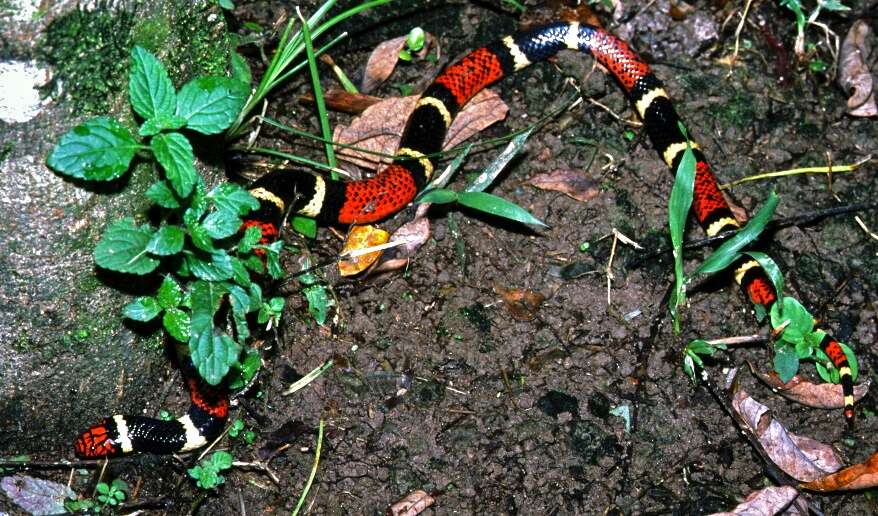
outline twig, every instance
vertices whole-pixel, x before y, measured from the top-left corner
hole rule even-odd
[[[753,0],[747,0],[739,23],[735,32],[735,42],[733,54],[729,60],[730,68],[734,65],[738,57],[740,45],[740,36],[746,23],[747,17]]]
[[[768,178],[781,177],[801,174],[816,173],[830,174],[848,172],[852,172],[858,169],[858,168],[872,159],[870,155],[850,165],[835,165],[820,167],[808,167],[763,173],[745,177],[732,182],[723,184],[718,187],[723,190],[748,182],[756,181]]]
[[[761,344],[767,341],[768,339],[767,335],[757,334],[751,335],[737,336],[708,340],[706,342],[712,345],[741,346],[753,344]]]

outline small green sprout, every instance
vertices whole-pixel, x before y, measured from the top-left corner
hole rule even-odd
[[[698,339],[690,342],[684,350],[684,356],[683,367],[685,372],[693,382],[697,381],[696,376],[696,369],[703,369],[703,357],[710,356],[714,354],[717,350],[727,350],[725,344],[711,344],[706,341]]]
[[[206,490],[213,489],[224,483],[226,479],[219,473],[232,467],[233,461],[232,455],[223,451],[216,451],[208,458],[204,459],[196,466],[188,470],[189,476],[195,479],[198,487]]]
[[[425,33],[421,27],[414,27],[409,33],[406,39],[405,46],[400,51],[399,58],[404,61],[410,62],[413,58],[412,54],[420,51],[423,49],[426,39]]]
[[[128,486],[122,479],[114,479],[109,485],[103,482],[97,484],[96,491],[98,493],[97,500],[104,506],[115,506],[120,504],[126,499],[128,490],[129,490]]]

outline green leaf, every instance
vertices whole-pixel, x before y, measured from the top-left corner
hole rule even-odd
[[[104,233],[97,245],[94,254],[96,263],[101,267],[113,271],[143,275],[147,274],[156,269],[160,262],[147,254],[147,247],[153,235],[152,229],[147,225],[137,227],[132,218],[124,218],[113,223]]]
[[[251,250],[253,246],[257,244],[261,238],[262,233],[260,226],[250,226],[245,230],[244,234],[238,244],[238,250],[242,253],[247,253]]]
[[[417,203],[422,204],[432,203],[433,204],[446,204],[458,201],[458,193],[449,189],[439,188],[435,188],[425,191],[416,201]]]
[[[774,361],[774,367],[781,381],[785,383],[789,381],[797,373],[799,366],[799,357],[795,352],[787,348],[783,348],[775,354]]]
[[[210,385],[218,385],[228,372],[232,364],[236,363],[242,347],[226,334],[215,335],[212,331],[197,334],[193,325],[192,334],[189,343],[192,360],[203,379]]]
[[[123,316],[130,319],[144,322],[152,320],[161,312],[162,308],[156,298],[152,297],[139,297],[124,307]]]
[[[148,198],[163,208],[172,209],[180,208],[180,203],[167,181],[163,180],[159,180],[148,188],[145,194],[147,198]]]
[[[214,281],[223,281],[232,278],[233,272],[231,258],[224,250],[217,250],[209,255],[197,254],[186,254],[186,260],[189,268],[193,275],[203,280]]]
[[[770,220],[776,207],[778,199],[773,191],[766,202],[744,228],[739,231],[731,238],[725,242],[704,261],[695,272],[694,275],[703,274],[708,274],[725,269],[740,256],[738,251],[756,239]]]
[[[250,299],[250,303],[251,307],[258,307],[262,305],[262,291],[260,286],[256,283],[252,283],[249,288]]]
[[[239,362],[235,367],[237,373],[229,383],[229,387],[233,390],[237,390],[242,388],[250,381],[261,366],[261,357],[258,351],[251,349],[245,349],[244,355],[244,359]],[[244,429],[242,424],[239,430]]]
[[[253,311],[259,308],[259,306],[251,307],[249,293],[239,286],[235,285],[228,285],[228,290],[230,303],[234,312],[241,315],[246,315],[248,312]]]
[[[66,133],[52,150],[47,160],[48,166],[65,175],[76,178],[94,181],[107,181],[121,177],[128,169],[137,150],[141,147],[128,130],[113,119],[106,117],[98,117],[85,122]]]
[[[481,192],[460,192],[458,195],[458,203],[464,206],[497,216],[523,223],[546,227],[548,226],[532,215],[528,211],[509,201],[492,194]]]
[[[783,299],[782,304],[776,302],[772,306],[770,314],[772,327],[776,329],[788,321],[790,321],[784,328],[781,338],[784,342],[797,343],[802,341],[806,335],[811,333],[813,328],[813,317],[803,305],[802,305],[794,298],[788,296]],[[782,312],[779,310],[782,306]]]
[[[177,254],[182,250],[184,244],[185,234],[184,230],[178,226],[161,226],[151,239],[147,247],[147,251],[155,255],[166,256]]]
[[[189,314],[183,310],[178,308],[168,308],[163,315],[163,325],[167,332],[177,341],[185,343],[189,341],[190,335],[190,330],[191,322]]]
[[[208,235],[215,239],[220,239],[228,237],[238,232],[242,224],[242,220],[233,212],[221,210],[209,214],[204,220],[202,224]]]
[[[231,52],[231,65],[232,79],[233,79],[243,84],[250,85],[252,82],[252,74],[248,62],[237,52]]]
[[[530,136],[534,129],[533,127],[514,137],[503,151],[474,179],[464,188],[464,192],[482,192],[495,181],[497,177],[511,160],[522,151],[527,140]]]
[[[218,470],[222,470],[231,468],[233,463],[233,459],[232,455],[227,452],[223,451],[218,451],[213,453],[212,458],[211,456],[210,461],[214,467]]]
[[[315,219],[298,215],[294,215],[291,220],[291,224],[294,231],[308,238],[313,239],[317,237],[317,225]]]
[[[197,77],[182,87],[178,95],[176,113],[187,120],[186,127],[203,134],[216,134],[222,132],[232,123],[249,95],[249,85],[235,80],[223,77]]]
[[[254,255],[250,255],[245,258],[242,262],[247,269],[249,269],[258,274],[265,274],[265,266],[259,256]]]
[[[194,167],[194,154],[190,143],[182,134],[175,132],[156,135],[151,141],[150,145],[156,158],[164,169],[168,180],[178,195],[185,198],[190,194],[197,180],[197,173]]]
[[[283,246],[283,240],[279,240],[267,246],[262,246],[266,252],[266,264],[268,275],[274,279],[280,279],[283,275],[283,271],[280,265],[279,254]]]
[[[232,0],[218,0],[218,5],[222,8],[228,10],[232,10],[235,8],[234,4]]]
[[[213,201],[218,210],[225,211],[242,216],[252,211],[258,210],[260,206],[259,201],[254,197],[245,189],[236,184],[227,182],[216,187],[207,194],[207,198]]]
[[[824,382],[832,383],[832,379],[830,371],[824,366],[822,362],[816,362],[815,367],[819,375]]]
[[[687,137],[687,145],[682,158],[675,173],[675,178],[669,202],[668,215],[669,230],[672,242],[675,270],[675,286],[671,296],[669,307],[673,318],[674,331],[679,333],[679,307],[684,304],[686,299],[685,284],[685,276],[683,268],[683,239],[687,217],[692,203],[696,168],[696,161],[689,142],[685,127],[678,121],[680,131]]]
[[[173,115],[176,102],[174,87],[165,68],[155,56],[140,46],[135,46],[131,53],[131,69],[129,77],[129,95],[132,107],[142,117],[146,120],[162,116],[167,117]]]
[[[182,289],[172,276],[166,275],[157,292],[157,299],[160,306],[164,309],[174,308],[180,305],[183,299],[183,293]]]
[[[334,305],[334,302],[328,294],[326,288],[322,285],[313,285],[303,289],[303,293],[308,303],[308,310],[311,315],[319,325],[324,325],[327,319],[329,308]],[[278,311],[272,309],[273,313],[278,313]]]
[[[197,248],[207,252],[212,252],[216,249],[213,244],[213,240],[210,236],[208,230],[198,223],[189,225],[189,229],[190,237],[193,243]]]
[[[235,257],[230,257],[233,273],[233,278],[234,282],[243,287],[250,287],[252,283],[249,273],[241,260]]]
[[[177,115],[159,115],[155,118],[151,118],[145,121],[141,126],[138,132],[139,135],[143,137],[153,136],[164,130],[174,130],[182,128],[186,122],[184,118]]]

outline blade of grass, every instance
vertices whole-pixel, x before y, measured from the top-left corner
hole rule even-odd
[[[468,185],[463,190],[467,192],[482,192],[493,183],[496,178],[513,158],[520,153],[529,137],[535,128],[531,128],[513,137],[505,149]]]
[[[675,333],[679,333],[680,329],[679,318],[679,307],[685,303],[685,275],[683,269],[683,236],[687,218],[693,198],[696,162],[686,130],[682,123],[679,123],[679,127],[686,139],[687,147],[675,173],[675,178],[669,202],[668,215],[669,228],[672,242],[675,271],[675,287],[669,303]]]
[[[296,11],[303,24],[302,31],[309,68],[312,81],[312,85],[322,133],[324,140],[324,146],[328,165],[333,168],[337,168],[337,162],[333,146],[331,142],[332,136],[324,99],[312,41],[310,28],[302,16],[300,9],[297,6]],[[338,174],[332,171],[331,175],[332,179],[338,179]]]
[[[851,172],[855,171],[864,164],[871,160],[871,155],[851,164],[827,166],[815,167],[805,167],[757,174],[745,177],[719,186],[722,191],[744,183],[749,182],[772,178],[789,176],[803,174],[829,174]]]
[[[289,395],[299,390],[320,376],[326,371],[332,367],[334,363],[333,359],[329,359],[321,365],[317,367],[301,378],[284,391],[283,390],[282,395]]]
[[[481,192],[460,192],[458,195],[458,203],[467,207],[490,214],[526,224],[530,224],[545,227],[549,227],[547,225],[535,217],[523,208],[507,200],[492,194]]]
[[[296,516],[301,509],[316,475],[319,464],[325,423],[322,418],[319,423],[318,431],[317,444],[315,450],[315,456],[311,471],[296,506],[292,512],[292,516]]]

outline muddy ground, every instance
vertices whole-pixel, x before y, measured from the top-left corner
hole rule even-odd
[[[320,463],[306,506],[312,514],[380,513],[412,489],[432,492],[438,502],[425,514],[703,514],[731,508],[750,492],[770,484],[762,463],[706,388],[693,385],[682,371],[680,350],[691,339],[766,333],[728,276],[702,285],[683,314],[681,335],[674,335],[663,299],[673,279],[669,255],[641,259],[668,245],[666,209],[672,178],[640,129],[625,122],[635,116],[617,87],[586,58],[566,53],[554,63],[538,64],[495,86],[510,108],[508,119],[479,137],[499,137],[544,116],[573,90],[566,77],[574,78],[588,101],[550,121],[530,138],[524,156],[514,161],[492,192],[526,207],[551,227],[537,231],[468,211],[433,210],[431,238],[404,272],[360,281],[342,280],[328,271],[339,304],[334,325],[319,329],[310,317],[294,282],[282,287],[288,306],[276,340],[261,343],[266,367],[232,413],[256,432],[255,443],[224,442],[239,461],[256,461],[286,442],[292,444],[269,462],[280,483],[257,471],[235,467],[220,488],[205,497],[186,479],[185,466],[195,458],[136,457],[111,462],[104,476],[124,479],[138,490],[130,502],[158,501],[147,510],[171,513],[229,514],[289,512],[310,474],[318,420],[327,421]],[[740,2],[695,2],[692,12],[682,13],[662,0],[646,4],[625,2],[614,16],[599,10],[606,26],[624,37],[650,61],[723,182],[764,171],[856,161],[878,153],[878,131],[873,120],[845,116],[845,93],[824,73],[796,61],[791,48],[796,33],[791,13],[773,2],[755,2],[743,32],[745,45],[733,69],[719,61],[732,50]],[[878,283],[878,245],[846,214],[772,232],[763,246],[782,266],[790,290],[841,339],[852,343],[860,359],[860,377],[875,379],[876,287]],[[418,25],[439,38],[442,59],[401,67],[377,94],[396,95],[398,83],[420,87],[450,59],[517,28],[517,15],[497,2],[426,2],[417,8],[375,9],[346,27],[354,34],[332,57],[357,80],[373,46]],[[833,176],[830,189],[825,176],[811,175],[750,183],[731,192],[751,212],[774,190],[780,195],[779,218],[868,201],[877,195],[873,164],[855,173]],[[783,400],[742,370],[740,386],[771,407],[790,430],[832,444],[849,463],[862,461],[878,448],[874,395],[858,404],[858,428],[846,433],[840,411],[811,410]],[[158,406],[181,413],[188,406],[176,371],[159,356],[140,381],[155,388],[125,391],[125,399],[106,411]],[[579,169],[599,186],[600,194],[585,202],[525,185],[528,177],[561,168]],[[309,89],[304,76],[273,97],[269,114],[302,128],[319,131],[310,109],[294,100]],[[720,385],[727,370],[750,361],[767,370],[772,358],[763,344],[718,355],[707,372]],[[861,493],[810,497],[814,508],[828,514],[865,514],[875,509],[872,495]],[[531,289],[547,297],[531,321],[516,320],[500,298],[498,288]],[[227,15],[231,28],[242,30],[244,22],[274,23],[283,2],[241,2]],[[69,421],[69,431],[41,450],[21,449],[47,461],[71,457],[70,438],[91,420]],[[292,381],[335,356],[336,366],[291,397],[280,394]],[[608,306],[606,269],[614,227],[646,248],[617,247]],[[823,19],[840,35],[869,8],[868,2],[848,2],[855,10]],[[318,257],[329,257],[340,247],[337,238],[324,229],[308,247]],[[319,156],[319,149],[268,131],[263,143]],[[496,146],[471,155],[463,175],[477,171],[501,151]],[[810,61],[833,59],[818,29],[809,29],[808,40],[818,45]],[[92,473],[73,475],[76,492],[90,493]],[[690,271],[705,257],[705,249],[689,253],[686,264]],[[878,224],[873,211],[860,214],[873,230]],[[697,240],[703,235],[693,223],[686,238]],[[297,255],[284,258],[289,271],[297,269]],[[543,14],[551,8],[527,4],[530,10]],[[252,52],[252,66],[259,71],[258,55]],[[327,70],[323,85],[336,84]]]

